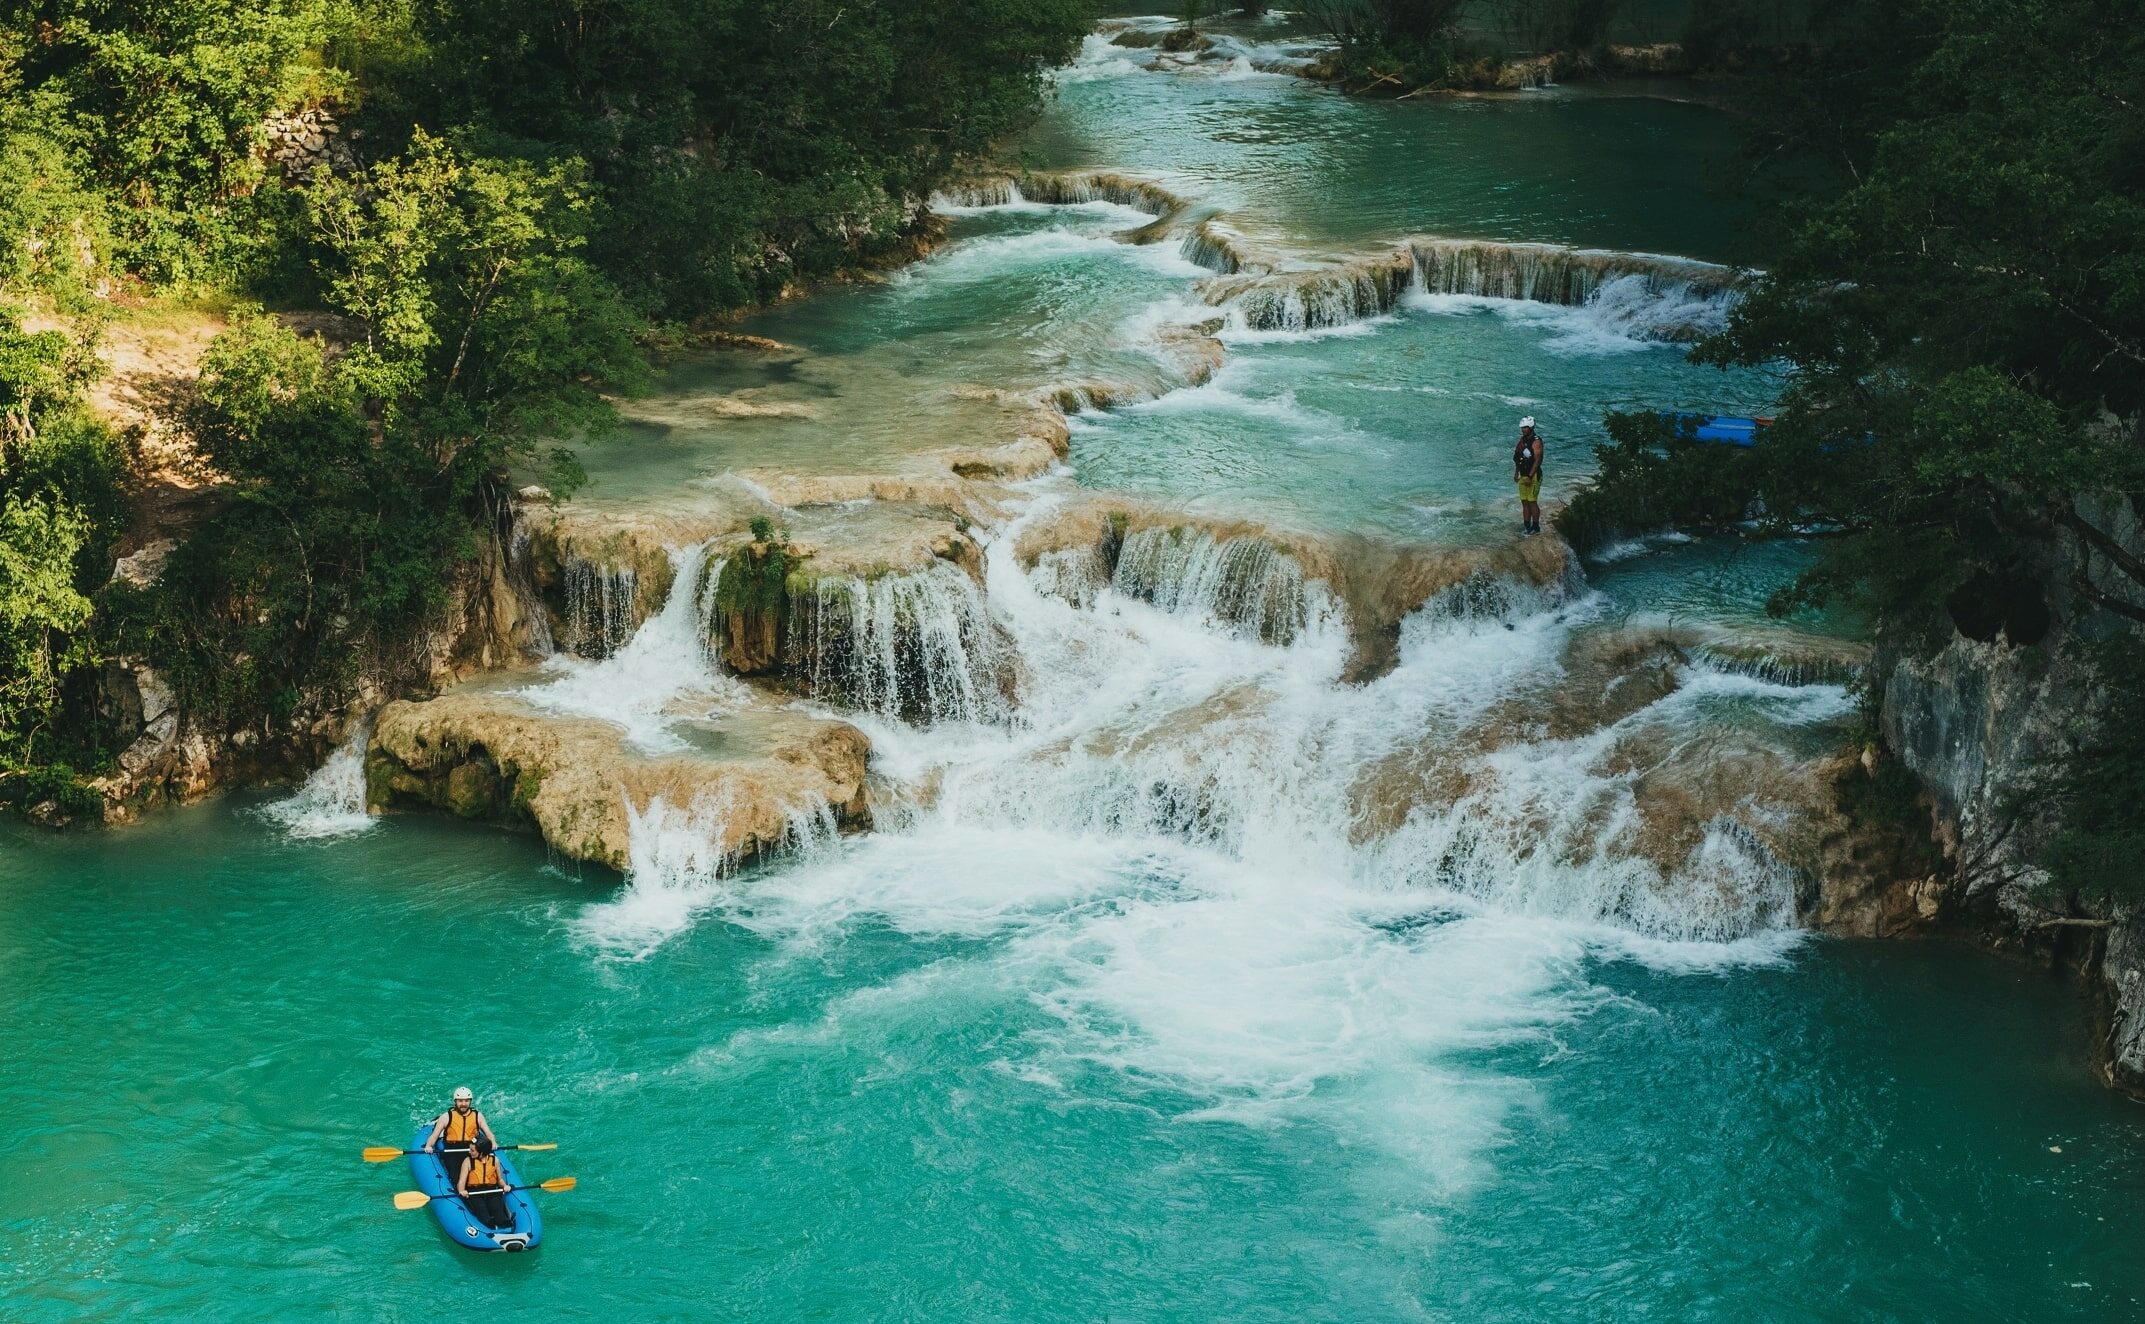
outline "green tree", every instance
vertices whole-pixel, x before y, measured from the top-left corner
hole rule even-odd
[[[36,123],[19,101],[0,106],[0,292],[43,295],[72,310],[85,308],[110,256],[108,225],[102,197],[81,183],[71,159],[60,143]],[[0,76],[0,100],[8,96],[7,80]]]
[[[2094,655],[2117,720],[2134,708],[2145,571],[2132,540],[2145,482],[2138,418],[2145,409],[2145,172],[2145,33],[2111,0],[1912,0],[1901,5],[1825,8],[1812,65],[1754,80],[1755,145],[1798,190],[1777,207],[1781,252],[1720,333],[1697,349],[1703,362],[1794,367],[1774,424],[1751,453],[1709,456],[1707,483],[1647,494],[1662,441],[1630,423],[1604,455],[1604,480],[1567,512],[1587,537],[1626,514],[1689,519],[1706,500],[1762,507],[1775,530],[1814,523],[1829,530],[1818,564],[1778,605],[1843,599],[1871,609],[1893,647],[1924,650],[1962,633],[2032,644],[2069,603],[2124,623]],[[2066,780],[2057,800],[2076,811],[2054,864],[2069,881],[2105,886],[2116,857],[2085,848],[2114,798],[2145,797],[2145,738],[2135,724],[2099,730],[2086,743],[2091,776]]]
[[[123,620],[152,640],[199,711],[235,724],[273,722],[307,700],[338,695],[361,663],[408,653],[408,638],[440,604],[455,569],[490,527],[509,465],[552,463],[557,484],[558,439],[599,432],[616,421],[602,391],[637,388],[646,373],[623,300],[579,255],[592,205],[579,163],[474,157],[420,132],[407,153],[354,179],[321,174],[306,192],[322,287],[355,331],[338,353],[259,314],[242,318],[210,347],[185,423],[205,459],[229,479],[227,506],[175,556],[156,590],[115,603]]]
[[[80,752],[82,733],[71,725],[64,701],[67,685],[98,661],[91,595],[111,570],[109,551],[128,515],[123,492],[124,456],[118,440],[82,408],[82,392],[96,366],[90,341],[57,331],[25,332],[16,317],[0,309],[0,800],[19,800],[27,793],[77,795],[74,770],[57,763]]]
[[[416,28],[428,54],[404,66],[389,97],[374,99],[382,114],[429,124],[461,124],[585,160],[605,195],[604,215],[590,233],[590,257],[643,311],[684,320],[777,294],[785,284],[898,250],[910,236],[917,204],[962,155],[981,151],[1026,121],[1040,100],[1043,70],[1071,53],[1093,19],[1089,0],[946,0],[926,5],[853,4],[843,0],[633,0],[614,6],[570,6],[571,23],[549,2],[438,0],[419,7]]]
[[[216,281],[232,269],[257,263],[277,237],[260,229],[276,215],[272,199],[259,196],[267,179],[259,152],[262,124],[270,113],[337,90],[340,81],[316,57],[335,29],[355,19],[349,7],[326,0],[0,0],[0,30],[35,35],[4,55],[0,81],[15,85],[45,129],[87,167],[88,177],[123,204],[111,216],[128,267],[161,280]]]

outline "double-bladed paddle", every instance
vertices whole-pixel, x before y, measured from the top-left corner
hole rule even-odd
[[[399,1210],[409,1210],[423,1207],[435,1199],[462,1198],[457,1192],[448,1192],[437,1195],[428,1195],[419,1191],[404,1191],[396,1194],[393,1198],[394,1207]],[[561,1192],[575,1189],[578,1178],[567,1176],[550,1179],[540,1183],[511,1186],[495,1193],[502,1194],[513,1191],[537,1189],[549,1192]]]
[[[399,1157],[417,1154],[426,1151],[401,1149],[384,1146],[364,1148],[363,1161],[370,1163],[384,1162]],[[544,1151],[558,1149],[558,1143],[526,1143],[495,1146],[497,1150]]]

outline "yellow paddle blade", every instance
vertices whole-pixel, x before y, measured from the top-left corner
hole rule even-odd
[[[545,1151],[556,1150],[559,1145],[555,1142],[548,1143],[522,1143],[505,1147],[521,1151]]]
[[[372,1163],[384,1162],[403,1156],[405,1151],[392,1147],[381,1146],[377,1147],[366,1147],[363,1151],[363,1158],[365,1162]]]
[[[548,1179],[538,1185],[539,1189],[549,1192],[559,1192],[573,1190],[577,1184],[577,1178],[570,1176]]]
[[[430,1197],[419,1191],[404,1191],[396,1194],[393,1198],[394,1207],[399,1210],[410,1210],[425,1207],[430,1201]]]

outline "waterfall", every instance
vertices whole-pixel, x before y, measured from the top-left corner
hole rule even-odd
[[[1022,177],[1019,190],[1030,201],[1054,205],[1073,205],[1096,202],[1109,202],[1160,218],[1182,210],[1187,206],[1186,200],[1154,182],[1106,172],[1031,173]]]
[[[870,577],[831,575],[820,578],[808,596],[792,602],[789,669],[823,702],[922,723],[993,721],[1006,716],[1002,661],[981,590],[967,574],[942,561],[918,572]]]
[[[1266,264],[1249,257],[1242,237],[1213,218],[1209,218],[1195,226],[1186,234],[1180,245],[1180,253],[1186,260],[1222,275],[1234,275],[1248,271],[1265,271]]]
[[[1244,330],[1296,332],[1324,330],[1359,322],[1391,312],[1408,288],[1412,268],[1396,259],[1381,259],[1312,270],[1212,283],[1206,292],[1207,302],[1224,307],[1234,323]]]
[[[1635,338],[1688,341],[1721,328],[1744,275],[1732,268],[1681,258],[1565,248],[1558,246],[1424,238],[1411,241],[1415,287],[1423,293],[1499,298],[1592,309],[1607,326]]]
[[[1110,589],[1154,603],[1157,613],[1109,614],[1093,596],[1094,558],[1046,556],[1023,572],[1000,543],[992,546],[991,601],[1024,672],[1022,720],[991,745],[962,742],[932,801],[902,831],[1040,831],[1127,842],[1178,840],[1287,877],[1338,877],[1398,905],[1464,904],[1594,925],[1644,941],[1720,943],[1791,931],[1799,875],[1781,856],[1773,833],[1789,831],[1799,726],[1843,712],[1837,703],[1805,704],[1787,690],[1671,691],[1650,702],[1616,704],[1569,736],[1546,735],[1542,723],[1568,681],[1560,656],[1599,604],[1482,574],[1435,597],[1403,623],[1400,662],[1390,674],[1363,686],[1337,683],[1346,650],[1302,623],[1319,618],[1322,585],[1265,540],[1146,528],[1126,536]],[[940,744],[897,727],[874,737],[890,761],[906,765]],[[1751,708],[1752,723],[1726,732],[1713,708],[1725,699]],[[1739,774],[1723,779],[1716,764],[1729,750]]]
[[[564,566],[565,610],[565,647],[586,658],[606,658],[626,641],[637,622],[638,575],[634,567],[606,567],[576,558]]]
[[[658,795],[641,807],[625,801],[628,823],[626,885],[613,899],[583,909],[575,924],[585,939],[608,954],[635,959],[651,954],[663,941],[688,926],[699,912],[730,900],[731,879],[750,862],[729,844],[735,806],[727,787],[698,796],[687,806],[674,806]],[[795,863],[839,836],[833,808],[817,799],[790,807],[782,843],[772,851]]]
[[[1462,294],[1573,306],[1587,303],[1609,281],[1635,275],[1656,291],[1672,287],[1715,298],[1733,287],[1741,277],[1734,269],[1688,259],[1569,248],[1554,245],[1503,243],[1420,237],[1409,244],[1417,289],[1433,294]]]
[[[1689,653],[1694,665],[1728,674],[1744,676],[1787,688],[1818,685],[1845,686],[1853,684],[1862,674],[1863,664],[1850,656],[1807,653],[1782,654],[1761,646],[1741,646],[1726,642],[1698,646]]]
[[[946,212],[1016,206],[1028,201],[1015,180],[1008,176],[990,176],[944,186],[930,196],[929,206],[935,211]]]
[[[708,648],[706,586],[720,570],[719,560],[710,573],[707,543],[671,550],[672,588],[661,609],[641,624],[628,640],[597,661],[561,655],[551,664],[558,677],[516,692],[532,706],[568,715],[593,717],[620,725],[634,745],[649,752],[667,752],[684,748],[686,742],[672,727],[677,716],[709,713],[735,700],[737,682],[718,673]]]
[[[1118,593],[1152,603],[1157,609],[1275,645],[1293,642],[1309,624],[1324,590],[1308,587],[1300,563],[1263,538],[1242,536],[1221,540],[1198,530],[1159,527],[1138,530],[1125,536],[1110,583]]]
[[[368,830],[379,821],[366,813],[365,754],[371,731],[370,722],[359,722],[320,768],[314,771],[294,794],[263,807],[262,814],[282,827],[289,838],[302,840],[344,836]]]
[[[1575,249],[1557,246],[1422,237],[1389,254],[1305,270],[1209,280],[1202,293],[1207,303],[1224,308],[1238,328],[1253,331],[1304,332],[1344,326],[1390,313],[1408,292],[1513,300],[1592,309],[1612,329],[1641,339],[1690,340],[1720,328],[1744,274],[1731,268],[1681,258]],[[1188,257],[1196,235],[1186,240]]]
[[[1457,621],[1510,623],[1536,613],[1547,611],[1578,596],[1584,589],[1583,576],[1575,563],[1567,563],[1564,579],[1536,585],[1478,569],[1459,582],[1430,596],[1414,613],[1422,621]]]

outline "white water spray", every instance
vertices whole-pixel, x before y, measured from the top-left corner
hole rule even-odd
[[[358,723],[331,756],[290,796],[263,807],[262,814],[282,827],[288,837],[299,840],[341,837],[371,830],[379,821],[366,812],[364,755],[370,738],[370,722]]]
[[[622,726],[633,745],[646,752],[672,752],[687,744],[674,725],[681,718],[705,717],[733,709],[743,697],[735,679],[719,674],[709,650],[706,589],[720,573],[720,562],[710,568],[706,544],[671,551],[673,585],[662,609],[641,625],[625,643],[597,662],[560,654],[550,665],[559,678],[517,692],[522,699],[536,707],[562,714],[597,718]]]
[[[791,642],[796,668],[807,678],[811,693],[824,702],[881,716],[928,722],[971,722],[1001,720],[1007,714],[1001,654],[980,587],[966,574],[950,564],[936,563],[918,572],[864,577],[837,574],[818,579]]]

